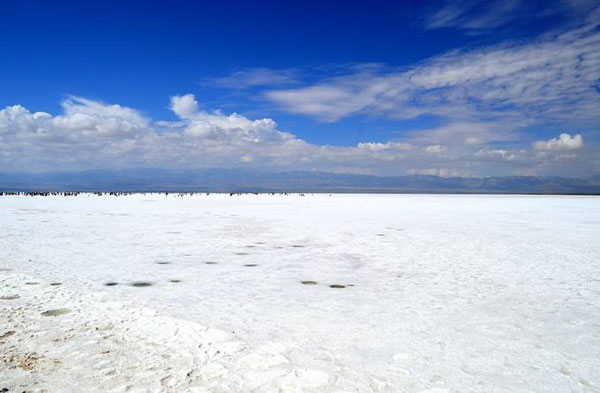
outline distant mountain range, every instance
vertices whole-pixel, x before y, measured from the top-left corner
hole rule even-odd
[[[274,172],[228,169],[173,170],[161,169],[128,169],[126,170],[92,170],[75,172],[19,173],[0,173],[0,191],[108,191],[233,192],[321,192],[418,193],[529,193],[552,194],[600,194],[600,175],[581,178],[522,176],[471,178],[443,178],[435,176],[418,175],[385,177],[366,175],[342,174],[294,171],[288,172]]]

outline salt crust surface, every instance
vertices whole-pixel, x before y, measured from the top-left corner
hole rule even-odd
[[[82,195],[75,197],[0,197],[0,387],[11,391],[86,392],[247,392],[599,392],[600,384],[600,197],[411,195],[191,196],[137,195],[121,197]],[[45,316],[42,312],[68,308],[68,313]],[[131,286],[136,282],[148,282],[151,286]]]

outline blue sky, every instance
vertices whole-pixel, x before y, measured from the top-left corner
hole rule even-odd
[[[386,175],[431,174],[446,176],[532,175],[584,176],[600,172],[599,144],[600,110],[600,2],[587,0],[533,1],[443,1],[296,2],[78,1],[23,1],[4,4],[0,18],[0,40],[3,52],[0,67],[0,163],[5,171],[141,167],[242,167],[281,170],[297,169]]]

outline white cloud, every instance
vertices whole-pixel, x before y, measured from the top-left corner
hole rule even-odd
[[[238,70],[225,77],[209,79],[206,80],[207,83],[220,87],[236,89],[242,89],[259,86],[277,86],[294,84],[298,82],[300,75],[299,71],[294,69],[279,69],[281,70],[262,68],[253,68],[255,69]]]
[[[590,22],[566,32],[547,34],[537,39],[516,44],[477,48],[472,50],[454,51],[430,59],[409,69],[390,70],[382,67],[367,67],[358,71],[324,80],[316,84],[299,88],[272,90],[265,93],[265,97],[290,113],[303,114],[325,121],[332,122],[351,115],[385,116],[408,119],[427,114],[435,115],[452,122],[474,122],[483,118],[493,121],[501,121],[507,129],[547,121],[567,121],[588,122],[600,120],[600,95],[597,90],[600,76],[600,33],[597,20]]]
[[[220,112],[209,113],[199,110],[197,102],[192,94],[188,94],[181,96],[175,96],[171,97],[171,108],[183,121],[185,135],[197,138],[244,141],[246,142],[257,143],[269,141],[281,141],[293,139],[292,134],[281,132],[276,129],[276,123],[270,119],[251,120],[235,113],[228,115],[224,115]]]
[[[554,151],[577,150],[583,148],[583,137],[579,134],[572,136],[566,133],[561,133],[558,138],[554,138],[544,141],[537,141],[533,143],[533,147],[535,150],[546,151]]]
[[[506,161],[513,161],[517,159],[517,153],[509,151],[504,149],[500,149],[486,148],[487,149],[482,149],[476,152],[475,156],[479,158],[486,159]]]
[[[481,138],[477,137],[468,137],[464,139],[464,143],[468,145],[475,145],[482,144],[483,142],[483,140]]]
[[[430,145],[425,147],[425,151],[428,153],[436,154],[439,153],[446,151],[446,147],[438,144],[439,145]]]
[[[184,119],[188,119],[192,118],[198,114],[198,104],[193,94],[187,94],[182,96],[175,96],[171,97],[171,110],[181,118]]]
[[[20,105],[10,106],[0,110],[0,166],[3,171],[26,171],[107,168],[161,167],[172,168],[233,167],[239,166],[280,170],[313,170],[390,175],[420,173],[444,176],[490,175],[518,173],[530,168],[541,173],[572,170],[580,175],[583,164],[589,173],[600,169],[600,162],[592,157],[596,151],[592,146],[584,151],[590,156],[566,157],[573,149],[560,156],[545,150],[535,150],[536,154],[503,150],[485,144],[494,139],[503,139],[492,123],[464,123],[448,124],[434,129],[414,131],[401,139],[387,142],[362,142],[354,146],[335,146],[310,144],[291,133],[280,130],[272,118],[250,119],[242,115],[203,111],[193,95],[172,96],[171,105],[180,120],[173,122],[148,119],[132,108],[106,104],[82,98],[72,97],[64,102],[62,114],[54,115],[42,112],[31,112]],[[543,142],[548,149],[557,150],[558,144],[576,147],[580,136],[576,135]],[[473,134],[483,144],[471,145],[462,142]],[[509,166],[494,165],[494,161],[508,162]]]
[[[423,27],[428,30],[443,28],[450,28],[459,29],[471,35],[489,33],[498,28],[509,27],[517,22],[531,23],[544,18],[559,16],[566,20],[578,17],[598,6],[598,2],[594,0],[548,0],[541,2],[530,2],[519,0],[474,0],[462,1],[450,0],[445,2],[444,6],[436,10],[423,19]]]
[[[408,143],[392,142],[383,143],[375,142],[361,142],[356,145],[360,149],[365,149],[373,151],[379,151],[391,149],[397,150],[401,150],[405,151],[413,149],[413,145]]]
[[[458,177],[472,177],[474,176],[473,172],[465,170],[461,170],[449,168],[427,168],[425,169],[412,169],[408,171],[408,174],[415,175],[422,175],[437,176],[445,178]]]

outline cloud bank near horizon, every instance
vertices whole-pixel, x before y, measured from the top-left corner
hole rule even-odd
[[[41,112],[32,112],[18,104],[0,110],[0,161],[3,171],[154,167],[177,168],[235,167],[283,170],[316,170],[343,173],[363,173],[384,175],[431,174],[442,176],[471,176],[513,174],[542,174],[553,171],[555,167],[581,162],[586,154],[583,135],[563,133],[557,137],[533,142],[530,146],[514,149],[499,149],[477,138],[484,130],[475,125],[460,124],[415,132],[400,140],[382,143],[366,141],[353,146],[335,146],[309,144],[292,133],[280,130],[274,120],[267,118],[253,120],[235,113],[210,112],[202,111],[193,94],[172,96],[170,106],[178,121],[165,121],[149,119],[135,109],[103,103],[79,97],[70,97],[62,103],[62,113],[57,115]]]

